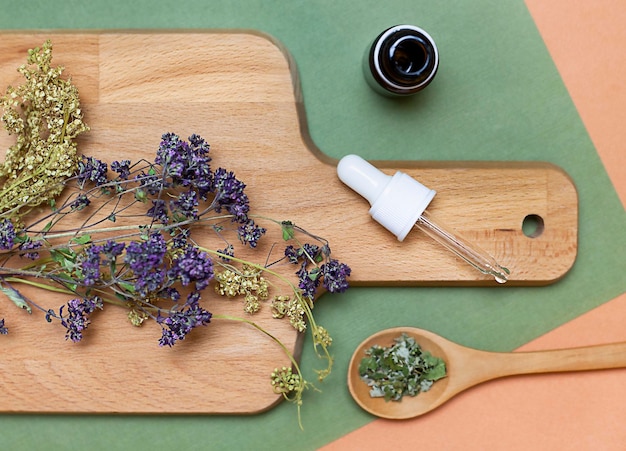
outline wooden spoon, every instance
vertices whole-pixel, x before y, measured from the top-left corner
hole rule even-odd
[[[538,373],[592,370],[626,367],[626,343],[609,344],[566,349],[531,352],[515,352],[507,353],[482,351],[461,346],[426,330],[408,327],[399,327],[381,331],[369,337],[360,344],[352,356],[348,370],[348,384],[350,392],[354,399],[363,409],[376,416],[389,419],[405,419],[420,416],[436,408],[464,390],[486,381],[507,376]],[[444,359],[447,369],[447,377],[435,382],[430,390],[414,396],[405,396],[399,401],[386,401],[382,398],[372,398],[369,393],[370,388],[360,377],[358,368],[361,360],[365,355],[365,351],[374,345],[391,346],[402,333],[412,336],[421,347],[435,356]]]

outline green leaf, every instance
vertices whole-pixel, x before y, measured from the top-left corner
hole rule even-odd
[[[376,359],[375,359],[371,357],[367,357],[362,359],[359,365],[359,373],[362,374],[375,370],[377,366],[376,363]]]
[[[85,234],[73,238],[71,241],[77,244],[83,245],[88,243],[91,242],[91,237],[89,234]]]
[[[0,290],[18,307],[25,310],[30,314],[32,313],[32,309],[28,304],[23,296],[16,290],[8,286],[6,287],[0,285]]]
[[[75,279],[71,277],[71,275],[65,272],[60,272],[57,276],[57,280],[61,283],[67,288],[72,291],[76,291],[78,284],[77,284]]]
[[[321,273],[319,269],[320,268],[314,268],[309,272],[308,277],[309,279],[313,281],[317,280],[317,279]]]
[[[60,248],[58,249],[51,249],[50,254],[53,260],[63,267],[68,268],[73,267],[76,260],[77,255],[72,249],[68,248]]]
[[[55,249],[51,249],[50,252],[51,257],[55,262],[60,263],[65,261],[65,257],[63,253],[59,250]]]
[[[294,231],[293,223],[290,221],[285,221],[281,222],[282,231],[282,235],[284,240],[287,241],[294,238],[295,234],[295,229]]]
[[[28,242],[30,239],[30,237],[24,233],[23,232],[19,232],[15,238],[14,242],[17,244],[20,244]]]
[[[445,362],[441,359],[436,359],[438,360],[437,364],[433,367],[424,375],[424,379],[434,381],[441,379],[445,377],[447,372]]]
[[[140,225],[139,227],[140,235],[140,239],[146,241],[149,239],[149,234],[150,230],[149,226],[145,225]]]
[[[145,191],[140,189],[137,189],[135,192],[135,199],[143,203],[146,203],[147,199],[147,195]]]
[[[116,284],[126,291],[130,293],[135,293],[135,288],[134,284],[128,282],[122,281],[121,281]]]

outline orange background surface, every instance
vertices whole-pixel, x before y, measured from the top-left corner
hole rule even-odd
[[[488,383],[461,394],[439,409],[423,417],[405,421],[377,420],[325,446],[324,451],[355,449],[363,450],[392,449],[496,450],[625,450],[626,443],[626,369],[592,372],[544,375],[509,378]],[[527,5],[621,200],[626,206],[626,153],[623,148],[626,138],[626,87],[624,83],[626,72],[626,2],[622,0],[526,0]],[[520,351],[539,350],[626,341],[626,293],[521,347]]]

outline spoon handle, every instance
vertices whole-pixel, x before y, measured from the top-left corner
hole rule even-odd
[[[626,367],[626,342],[610,344],[598,345],[574,348],[527,352],[497,353],[491,353],[491,358],[486,359],[493,378],[522,374],[576,371],[595,370]]]

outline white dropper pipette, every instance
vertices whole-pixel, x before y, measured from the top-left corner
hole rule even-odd
[[[399,172],[392,176],[388,176],[362,158],[356,155],[349,155],[342,158],[337,167],[337,172],[341,181],[368,200],[371,206],[369,213],[378,222],[394,234],[402,242],[414,226],[421,230],[481,272],[493,276],[497,282],[504,283],[508,280],[509,270],[501,266],[490,254],[469,242],[456,232],[442,226],[425,210],[437,192],[423,185],[405,173]]]

